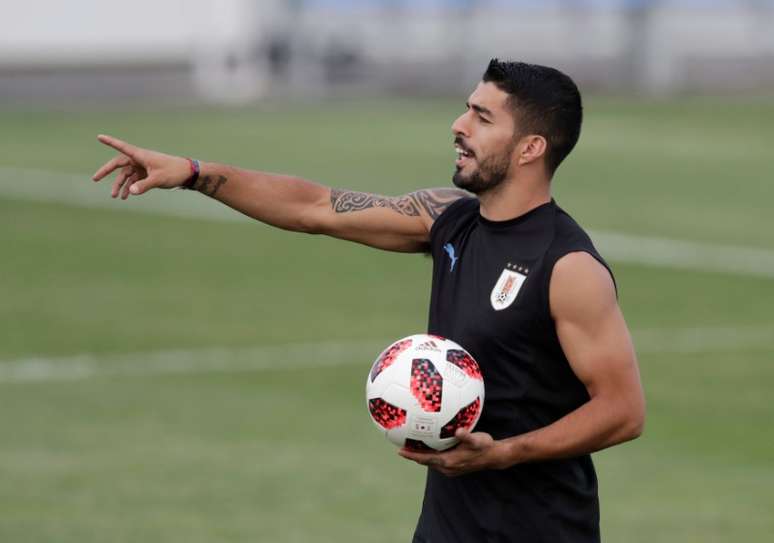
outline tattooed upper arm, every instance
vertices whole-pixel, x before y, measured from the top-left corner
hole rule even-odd
[[[326,210],[323,226],[317,232],[383,249],[407,252],[426,252],[428,248],[430,230],[434,221],[451,203],[467,195],[464,191],[448,188],[419,190],[402,196],[388,197],[368,193],[334,189],[330,193],[330,205]]]
[[[363,210],[371,208],[388,208],[407,216],[419,216],[419,209],[414,199],[409,196],[391,197],[386,197],[369,193],[332,189],[331,192],[331,203],[333,210],[337,213],[345,213]]]
[[[427,189],[417,191],[410,194],[419,201],[421,206],[431,219],[435,221],[446,209],[450,205],[455,201],[459,199],[470,195],[464,191],[459,189],[443,188]]]
[[[387,208],[406,216],[419,217],[423,214],[427,216],[433,221],[454,201],[467,195],[464,191],[458,189],[445,188],[425,189],[413,192],[406,195],[394,197],[387,197],[369,193],[331,189],[331,206],[336,213],[347,213],[372,208]]]

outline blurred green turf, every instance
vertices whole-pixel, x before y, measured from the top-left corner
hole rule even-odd
[[[0,541],[406,541],[411,533],[421,499],[422,471],[403,461],[372,427],[363,406],[363,382],[370,360],[344,360],[342,366],[312,370],[284,369],[279,359],[275,371],[163,376],[104,376],[74,382],[0,383]],[[0,361],[33,356],[108,355],[179,348],[240,347],[310,341],[395,338],[425,328],[431,262],[424,256],[381,253],[354,244],[278,231],[249,222],[217,222],[63,205],[71,177],[42,201],[0,194],[0,245],[5,249],[0,284]],[[770,395],[774,382],[771,343],[687,353],[642,347],[641,366],[649,402],[647,433],[639,441],[598,454],[604,532],[608,541],[663,542],[768,541],[774,530],[774,467]],[[453,158],[449,128],[457,103],[392,101],[290,106],[258,109],[56,113],[0,111],[0,185],[9,186],[9,167],[53,172],[46,191],[59,172],[89,175],[111,155],[92,138],[101,131],[171,152],[304,175],[335,185],[393,193],[448,183]],[[559,202],[588,227],[637,234],[774,248],[770,188],[773,104],[691,100],[656,104],[590,100],[582,143],[561,171],[555,187]],[[623,308],[632,328],[676,329],[700,326],[770,326],[774,280],[615,264]]]

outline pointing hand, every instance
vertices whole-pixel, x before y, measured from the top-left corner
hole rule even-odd
[[[96,138],[102,143],[117,150],[120,154],[107,162],[94,174],[93,179],[95,183],[116,170],[120,170],[113,184],[111,195],[114,199],[120,195],[122,199],[126,199],[130,195],[140,195],[154,188],[173,188],[184,184],[192,175],[190,164],[188,159],[141,148],[107,135],[100,135]]]

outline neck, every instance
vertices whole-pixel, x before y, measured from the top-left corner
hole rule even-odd
[[[519,180],[515,179],[508,179],[494,190],[479,195],[480,207],[480,213],[485,219],[493,221],[502,221],[518,217],[541,205],[551,201],[550,181],[546,179]]]

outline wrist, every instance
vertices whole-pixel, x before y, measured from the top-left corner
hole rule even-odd
[[[504,439],[494,441],[491,451],[491,458],[490,462],[493,469],[501,470],[506,469],[511,467],[519,462],[516,453],[516,445],[513,439]]]
[[[196,190],[196,182],[198,181],[201,171],[201,166],[199,161],[195,159],[188,158],[186,157],[187,162],[188,160],[190,171],[190,175],[188,179],[180,187],[187,190]]]
[[[192,158],[193,167],[198,167],[198,174],[192,172],[192,178],[186,182],[187,186],[182,188],[189,188],[207,196],[215,198],[220,189],[228,182],[227,169],[221,165],[214,163],[199,161],[194,161]]]

